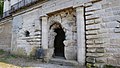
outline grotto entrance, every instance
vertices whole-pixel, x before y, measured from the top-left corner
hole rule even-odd
[[[64,59],[64,46],[65,46],[63,42],[65,39],[65,32],[64,32],[62,27],[60,23],[54,22],[56,23],[53,23],[50,27],[50,31],[49,35],[50,33],[49,38],[49,48],[52,48],[50,47],[54,48],[53,51],[54,49],[53,53],[53,57],[56,57],[54,58],[59,57],[63,57]]]
[[[55,47],[54,51],[54,55],[58,57],[64,57],[64,46],[65,46],[63,42],[65,39],[65,33],[62,28],[63,27],[58,27],[60,28],[57,28],[53,31],[58,34],[55,36],[54,45],[54,49]]]

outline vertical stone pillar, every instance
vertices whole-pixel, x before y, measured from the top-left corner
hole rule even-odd
[[[42,18],[42,45],[43,49],[48,49],[48,29],[47,18],[48,17],[44,16]]]
[[[78,7],[76,8],[76,12],[77,22],[76,20],[77,26],[77,41],[78,49],[77,58],[78,62],[82,65],[85,65],[85,26],[84,13],[84,7]]]
[[[11,6],[10,8],[10,1],[6,0],[4,2],[4,8],[3,12],[5,12],[9,10],[10,10]]]

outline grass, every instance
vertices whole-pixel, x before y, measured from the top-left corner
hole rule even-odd
[[[5,52],[6,51],[0,50],[0,55],[4,54]]]
[[[0,62],[8,62],[6,61],[13,58],[17,58],[17,56],[9,54],[10,53],[3,51],[5,50],[0,50]]]

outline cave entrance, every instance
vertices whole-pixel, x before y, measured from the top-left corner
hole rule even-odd
[[[65,39],[65,33],[62,28],[63,27],[59,27],[59,28],[54,29],[54,32],[58,34],[55,36],[54,45],[54,49],[55,47],[54,52],[54,56],[57,57],[64,57],[64,46],[65,46],[63,42]]]

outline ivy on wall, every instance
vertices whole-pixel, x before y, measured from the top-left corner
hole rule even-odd
[[[4,13],[3,12],[4,0],[0,0],[0,15]]]

